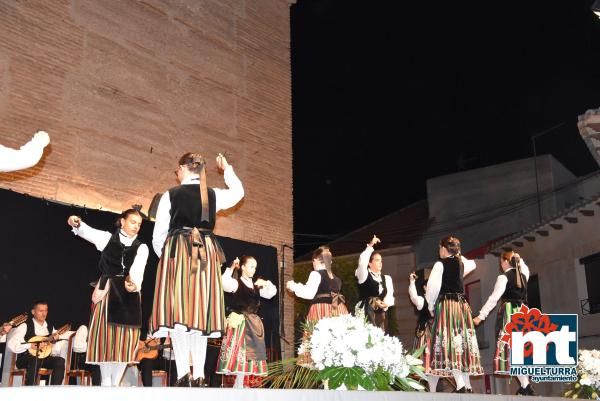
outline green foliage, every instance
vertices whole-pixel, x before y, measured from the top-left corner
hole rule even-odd
[[[564,397],[575,399],[598,399],[599,393],[596,389],[587,385],[583,385],[578,381],[582,378],[579,377],[577,382],[571,383],[567,388],[564,394]]]

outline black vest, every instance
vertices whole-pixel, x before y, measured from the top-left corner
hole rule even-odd
[[[216,218],[216,199],[214,190],[208,187],[209,207],[209,211],[208,222],[202,222],[202,208],[199,184],[189,184],[187,185],[181,185],[170,189],[169,194],[171,205],[170,213],[171,219],[169,225],[169,231],[186,227],[194,228],[192,227],[202,228],[210,230],[214,229]]]
[[[119,240],[120,230],[117,230],[111,237],[108,243],[101,253],[99,264],[99,268],[102,273],[108,275],[120,275],[127,276],[135,258],[139,247],[142,243],[136,237],[130,246],[126,246]]]
[[[247,313],[254,314],[258,313],[260,306],[260,290],[254,284],[252,288],[247,287],[241,278],[237,278],[238,284],[238,288],[233,297],[232,301],[231,308],[234,312],[241,313]]]
[[[503,273],[507,279],[506,289],[500,299],[505,302],[508,301],[512,301],[516,303],[521,303],[527,301],[527,281],[525,275],[521,272],[522,284],[522,288],[518,288],[516,280],[517,278],[517,269],[510,269]]]
[[[464,267],[457,257],[449,257],[441,260],[441,262],[444,266],[442,278],[442,282],[440,291],[440,295],[451,293],[462,294],[464,293],[463,279]]]
[[[386,280],[385,275],[381,274],[383,291],[379,294],[379,283],[372,276],[371,272],[369,270],[366,279],[363,283],[358,284],[359,294],[361,300],[373,297],[379,297],[382,301],[387,294]]]
[[[36,333],[35,335],[35,328],[32,316],[25,321],[27,329],[24,337],[24,341],[27,341],[33,337],[37,335]],[[53,329],[53,325],[50,322],[46,321],[47,325],[48,333],[48,335],[52,334]]]
[[[317,292],[312,302],[313,304],[318,303],[327,303],[331,304],[332,300],[331,293],[341,293],[342,280],[333,274],[333,279],[329,277],[327,270],[317,270],[321,277],[321,280],[317,290]]]

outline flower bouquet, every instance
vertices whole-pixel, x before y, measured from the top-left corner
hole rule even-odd
[[[578,377],[578,381],[570,385],[564,395],[564,396],[569,398],[600,399],[600,351],[596,350],[580,350],[579,353],[577,369]]]
[[[345,388],[351,390],[362,388],[366,390],[403,390],[408,391],[423,390],[424,388],[417,380],[423,377],[422,361],[413,356],[404,352],[402,345],[396,337],[386,335],[381,329],[370,324],[363,319],[349,315],[343,315],[337,317],[325,318],[318,321],[313,330],[309,341],[302,344],[299,353],[309,352],[315,368],[319,371],[317,378],[321,380],[331,389]],[[417,378],[413,379],[409,375]]]

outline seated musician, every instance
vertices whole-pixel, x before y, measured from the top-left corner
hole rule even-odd
[[[32,317],[14,329],[14,333],[8,341],[7,346],[13,353],[17,354],[16,367],[27,370],[25,381],[25,385],[32,385],[36,383],[37,371],[41,368],[52,369],[52,374],[50,384],[55,385],[59,385],[63,382],[65,367],[65,361],[62,357],[50,355],[42,359],[36,358],[36,354],[37,344],[22,344],[35,336],[49,336],[53,340],[59,339],[57,333],[55,333],[54,326],[46,320],[48,312],[48,303],[40,300],[34,303],[31,311]],[[49,344],[48,343],[40,345],[40,351]]]
[[[144,387],[152,387],[152,370],[159,370],[166,371],[169,379],[168,382],[170,387],[174,386],[177,379],[177,372],[173,354],[169,344],[165,345],[166,338],[155,339],[148,336],[146,340],[141,340],[136,357],[139,362],[138,367],[141,373],[142,381]],[[150,345],[150,349],[154,350],[154,352],[148,352],[148,349],[143,346],[146,344]]]
[[[90,364],[86,363],[88,329],[86,325],[81,325],[77,330],[73,338],[71,362],[70,370],[85,370],[91,372],[92,386],[100,386],[101,382],[101,377],[100,366],[96,364]],[[76,384],[76,377],[71,377],[68,384]]]

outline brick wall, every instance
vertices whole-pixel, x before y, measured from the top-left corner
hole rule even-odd
[[[216,171],[214,155],[225,151],[246,189],[246,197],[237,209],[223,214],[217,225],[217,234],[280,247],[284,243],[292,245],[292,182],[290,50],[289,6],[293,0],[93,0],[30,0],[26,1],[0,0],[0,143],[17,148],[27,141],[38,128],[50,132],[52,142],[40,164],[29,170],[0,176],[0,187],[66,202],[118,211],[140,202],[146,211],[154,194],[175,185],[173,171],[180,155],[187,150],[201,151],[209,161],[209,185],[222,187],[222,178]],[[292,266],[292,255],[286,254],[288,266]]]

